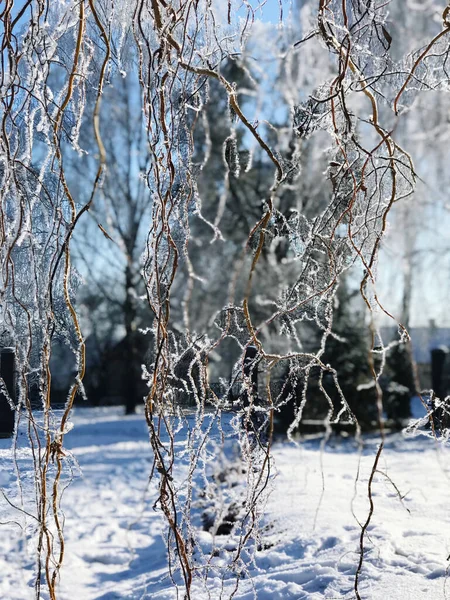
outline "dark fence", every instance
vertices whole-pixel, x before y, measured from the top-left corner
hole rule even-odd
[[[15,405],[15,356],[13,348],[4,348],[0,350],[0,374],[6,386],[7,392]],[[10,404],[5,394],[0,391],[0,437],[11,437],[14,429],[15,413]]]
[[[443,399],[450,394],[450,351],[446,346],[442,346],[431,351],[431,385],[435,395],[439,398]]]

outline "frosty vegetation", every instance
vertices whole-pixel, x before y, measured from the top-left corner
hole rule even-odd
[[[415,107],[428,120],[427,97],[438,98],[444,110],[449,83],[450,13],[444,3],[387,2],[379,0],[304,0],[297,3],[202,0],[64,0],[29,0],[16,4],[9,0],[2,4],[1,104],[0,321],[1,345],[15,349],[18,373],[14,449],[24,451],[16,435],[25,421],[35,476],[24,481],[17,465],[17,492],[4,498],[18,523],[36,543],[36,597],[58,598],[58,579],[64,559],[64,490],[73,477],[74,460],[63,448],[75,399],[85,394],[85,339],[76,302],[83,270],[88,281],[118,268],[121,291],[99,279],[97,286],[123,310],[129,355],[139,356],[143,372],[130,371],[130,388],[135,396],[143,376],[148,387],[143,401],[154,460],[150,476],[159,481],[159,497],[153,500],[166,522],[169,571],[181,597],[191,598],[194,584],[208,590],[210,569],[236,581],[235,594],[261,538],[259,524],[272,477],[271,447],[274,422],[282,406],[291,405],[290,437],[307,413],[323,420],[327,432],[337,423],[349,423],[359,437],[358,407],[351,405],[340,383],[339,369],[326,358],[327,347],[340,335],[333,324],[341,290],[355,280],[366,310],[371,342],[367,352],[368,378],[355,383],[374,401],[376,419],[383,435],[383,394],[380,381],[389,344],[380,335],[374,315],[383,313],[398,322],[377,292],[377,258],[392,213],[407,203],[414,210],[417,175],[409,148],[395,132]],[[214,564],[214,556],[197,552],[199,528],[192,518],[192,508],[203,501],[213,530],[232,520],[237,541],[225,564]],[[56,340],[72,350],[76,369],[63,411],[54,410],[50,392],[52,351]],[[235,467],[246,480],[246,497],[234,500],[230,491],[235,471],[226,468],[233,439],[241,452]],[[370,480],[368,520],[361,525],[360,559],[355,582],[356,598],[367,530],[373,510]],[[398,325],[396,345],[408,343],[408,302]],[[188,426],[180,400],[184,393],[193,398],[196,419]],[[215,477],[210,462],[223,463],[228,484]],[[140,355],[137,327],[152,351]],[[233,410],[232,428],[222,428],[222,414]],[[88,245],[94,230],[101,231],[102,245]],[[270,8],[279,25],[260,19]],[[203,497],[194,485],[200,472],[204,484]],[[310,407],[310,388],[321,401]],[[37,390],[38,406],[31,401],[31,389]],[[423,31],[413,31],[420,16]],[[72,267],[72,250],[80,268]],[[375,472],[383,444],[374,459]],[[227,365],[234,364],[231,383]],[[448,436],[445,425],[436,435]]]

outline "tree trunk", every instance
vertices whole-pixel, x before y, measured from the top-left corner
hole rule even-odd
[[[125,282],[124,321],[126,334],[124,348],[125,354],[124,358],[123,391],[125,398],[125,414],[134,414],[137,405],[139,401],[140,362],[139,350],[137,346],[136,319],[136,304],[133,292],[133,277],[132,268],[129,263],[125,270]]]

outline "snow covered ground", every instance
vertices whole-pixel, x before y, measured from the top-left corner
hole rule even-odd
[[[74,427],[65,440],[81,468],[64,494],[66,554],[61,576],[58,600],[173,599],[178,596],[168,574],[164,537],[166,532],[160,513],[154,510],[155,484],[148,484],[151,456],[146,425],[142,416],[122,417],[118,409],[77,409],[73,419]],[[354,576],[359,557],[360,524],[366,520],[368,513],[367,484],[379,440],[373,436],[366,439],[362,455],[353,439],[331,439],[321,453],[319,440],[309,440],[298,446],[277,442],[273,449],[276,471],[263,522],[263,540],[234,598],[242,600],[310,600],[354,598]],[[398,434],[388,437],[373,485],[374,512],[366,541],[366,552],[360,580],[361,597],[365,600],[433,600],[450,598],[450,583],[446,584],[447,559],[450,553],[450,477],[449,450],[427,438],[406,439]],[[21,519],[0,495],[0,599],[5,600],[27,600],[33,598],[33,544],[13,521]],[[208,582],[209,596],[204,586],[194,586],[192,600],[227,600],[234,590],[234,579],[220,579],[212,568]],[[232,551],[233,537],[198,531],[204,550],[216,549],[217,562],[226,560],[227,550]],[[0,485],[12,494],[15,481],[8,440],[0,440]],[[32,488],[26,449],[19,451],[18,462],[25,491]]]

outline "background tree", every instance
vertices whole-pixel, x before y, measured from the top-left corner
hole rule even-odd
[[[89,372],[85,383],[94,397],[111,394],[111,387],[108,383],[112,371],[108,364],[112,359],[115,347],[119,342],[123,358],[123,367],[114,362],[116,395],[124,397],[127,415],[132,413],[145,394],[141,370],[148,344],[138,330],[151,325],[151,317],[141,297],[145,292],[141,274],[140,258],[151,211],[151,195],[145,182],[145,176],[150,160],[141,114],[141,93],[135,70],[132,66],[127,76],[115,75],[103,94],[103,115],[99,127],[108,132],[103,141],[107,159],[101,188],[97,201],[89,211],[90,219],[81,223],[74,241],[74,257],[89,286],[80,293],[81,310],[89,332],[88,362],[91,358],[92,376],[95,368],[101,372],[100,376],[90,378]],[[95,178],[97,166],[97,155],[91,122],[81,129],[80,144],[83,149],[82,158],[73,160],[70,181],[79,198],[86,197],[86,181]],[[117,370],[122,373],[117,378]]]

